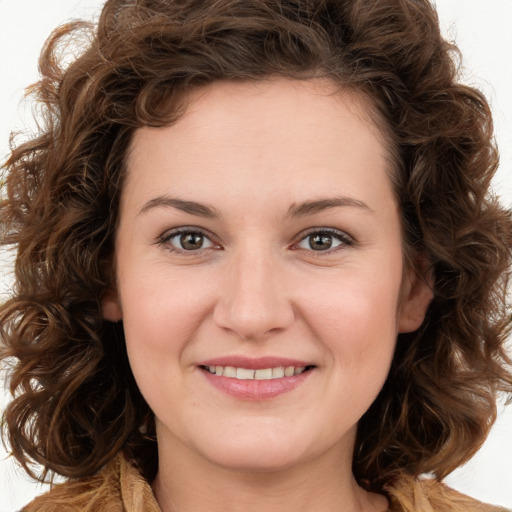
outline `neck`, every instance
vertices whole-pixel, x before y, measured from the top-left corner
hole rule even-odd
[[[358,486],[351,472],[351,453],[341,447],[338,451],[320,455],[315,458],[290,467],[271,470],[256,470],[224,468],[203,459],[177,442],[170,450],[159,449],[159,471],[153,483],[153,489],[162,512],[189,512],[206,509],[211,512],[231,512],[240,511],[242,503],[244,512],[275,512],[284,510],[326,512],[382,512],[387,510],[387,500],[382,496],[368,493]]]

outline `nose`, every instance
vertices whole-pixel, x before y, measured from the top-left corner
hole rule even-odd
[[[292,303],[287,293],[287,287],[282,265],[271,255],[262,251],[257,252],[246,250],[231,259],[227,267],[219,298],[214,311],[214,321],[221,328],[232,332],[244,340],[260,340],[285,329],[292,324],[295,315]]]

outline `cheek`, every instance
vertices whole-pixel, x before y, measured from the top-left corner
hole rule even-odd
[[[364,278],[353,274],[337,279],[332,279],[323,285],[317,293],[304,293],[303,298],[304,308],[310,321],[343,336],[344,332],[347,336],[360,338],[366,332],[375,331],[385,337],[391,333],[396,334],[397,330],[397,308],[399,297],[400,279],[374,279],[370,277]]]
[[[209,295],[200,276],[196,276],[192,279],[188,272],[178,271],[170,272],[165,264],[159,267],[157,263],[144,272],[144,268],[133,271],[129,268],[125,269],[119,280],[122,284],[120,290],[125,328],[131,331],[146,333],[147,337],[155,335],[154,343],[159,339],[164,343],[166,336],[175,339],[182,329],[188,329],[193,327],[195,318],[204,314],[204,310],[208,307],[212,299]]]
[[[160,370],[164,368],[178,368],[183,362],[185,350],[192,346],[204,319],[208,316],[211,307],[212,299],[199,280],[190,280],[183,276],[170,277],[168,273],[154,268],[149,272],[125,272],[120,281],[122,285],[120,292],[122,299],[123,321],[127,348],[131,366],[137,381],[157,380],[164,375],[170,379],[174,373]],[[138,382],[142,388],[144,382]]]
[[[343,367],[343,371],[360,372],[364,369],[372,369],[372,374],[386,373],[393,354],[398,331],[397,324],[397,313],[401,276],[397,275],[377,279],[373,276],[359,274],[355,272],[348,272],[343,278],[332,280],[324,284],[321,294],[305,294],[303,298],[303,315],[316,338],[323,340],[325,347],[330,353],[333,364]]]

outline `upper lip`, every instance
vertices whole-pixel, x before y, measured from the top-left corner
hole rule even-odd
[[[260,369],[282,367],[300,367],[313,366],[313,363],[307,361],[273,356],[254,358],[239,356],[225,356],[202,361],[198,366],[230,366],[238,368],[252,369],[256,370]]]

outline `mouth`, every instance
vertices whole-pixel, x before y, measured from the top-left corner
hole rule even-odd
[[[199,369],[213,387],[233,398],[242,400],[257,401],[273,399],[278,397],[304,385],[317,366],[303,361],[281,358],[266,357],[254,359],[239,357],[225,357],[202,362],[198,365]]]
[[[200,365],[201,369],[208,372],[213,375],[220,377],[225,377],[240,380],[271,380],[287,378],[303,374],[303,373],[313,369],[315,365],[297,366],[281,366],[255,369],[231,366],[211,365]]]

